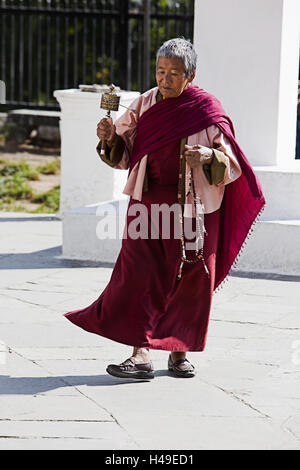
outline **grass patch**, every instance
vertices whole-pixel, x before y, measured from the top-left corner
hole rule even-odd
[[[19,178],[23,178],[29,180],[39,180],[39,172],[29,164],[25,161],[16,162],[7,160],[2,160],[0,163],[0,176],[15,176]]]
[[[60,191],[60,187],[59,185],[54,188],[44,193],[39,194],[33,197],[32,200],[33,203],[41,203],[41,206],[35,210],[30,212],[38,213],[53,212],[57,212],[59,209]]]
[[[21,211],[35,213],[56,213],[59,209],[60,185],[44,193],[36,194],[30,185],[30,181],[39,180],[41,173],[48,175],[59,173],[60,163],[58,160],[35,167],[22,160],[18,162],[0,159],[0,210],[9,211]],[[17,202],[23,200],[31,203],[40,204],[38,208],[34,210],[30,210]]]
[[[0,198],[5,202],[9,199],[31,199],[33,196],[33,191],[31,187],[26,183],[26,179],[19,175],[15,174],[16,175],[9,176],[0,179]]]
[[[39,165],[37,168],[37,169],[40,173],[48,175],[49,174],[58,174],[60,171],[60,160],[58,159],[56,160],[54,160],[43,165]]]
[[[13,212],[28,212],[24,206],[17,204],[12,203],[4,206],[3,210]],[[2,207],[0,202],[0,208],[2,211]]]

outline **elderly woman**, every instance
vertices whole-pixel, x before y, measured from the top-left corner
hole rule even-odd
[[[70,321],[88,331],[133,347],[132,355],[121,363],[108,365],[107,372],[113,376],[140,379],[154,379],[154,367],[149,355],[149,349],[169,350],[167,368],[177,377],[194,377],[196,368],[186,357],[187,351],[203,351],[205,347],[213,292],[227,276],[241,249],[252,225],[265,204],[260,185],[248,161],[236,141],[232,122],[214,96],[192,84],[196,70],[196,54],[192,44],[182,37],[166,41],[157,51],[156,78],[157,86],[138,97],[131,106],[115,123],[106,118],[101,120],[96,130],[100,140],[97,150],[103,161],[115,169],[130,169],[123,193],[130,195],[121,249],[109,282],[99,297],[89,307],[64,314]],[[105,153],[101,152],[101,141],[105,141]],[[141,229],[137,235],[138,224]]]

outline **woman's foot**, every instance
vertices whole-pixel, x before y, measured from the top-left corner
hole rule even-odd
[[[147,380],[154,378],[154,370],[152,362],[140,364],[139,363],[135,363],[129,358],[119,364],[109,364],[105,370],[111,375],[122,378],[129,378]]]
[[[108,365],[106,370],[109,374],[117,377],[126,378],[130,378],[146,380],[154,378],[154,369],[153,364],[150,360],[149,351],[145,348],[134,348],[132,356],[119,364],[112,364]]]
[[[193,377],[195,374],[195,367],[190,363],[188,359],[186,359],[186,354],[182,352],[172,352],[169,354],[168,363],[168,370],[172,372],[177,376],[182,377]]]

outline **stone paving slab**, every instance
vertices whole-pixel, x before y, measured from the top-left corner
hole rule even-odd
[[[42,421],[22,422],[2,421],[0,424],[0,436],[4,436],[0,440],[0,448],[5,449],[5,444],[8,439],[27,440],[27,446],[30,442],[30,448],[35,449],[34,441],[38,438],[49,439],[54,439],[62,441],[69,439],[73,439],[73,449],[77,449],[77,444],[82,440],[97,440],[95,449],[125,449],[128,447],[137,449],[138,448],[134,441],[122,427],[118,423],[112,422],[92,422],[84,421],[74,422],[64,421],[60,422]],[[18,443],[16,443],[16,450],[18,447]]]
[[[0,219],[0,449],[268,449],[300,449],[300,298],[299,279],[270,276],[247,277],[234,275],[214,297],[206,349],[203,353],[189,353],[188,357],[197,367],[197,376],[191,379],[174,378],[167,370],[167,351],[151,350],[155,371],[155,380],[138,382],[112,377],[105,372],[107,364],[120,362],[131,355],[131,347],[81,330],[65,319],[62,314],[88,305],[98,297],[110,278],[113,266],[65,260],[61,257],[61,220],[51,217],[1,213]]]
[[[135,447],[131,442],[130,446],[125,442],[122,446],[122,440],[118,446],[118,444],[114,435],[111,440],[105,439],[107,440],[98,439],[90,437],[78,437],[72,438],[63,436],[51,438],[47,436],[43,437],[30,436],[14,438],[13,436],[8,436],[8,438],[4,438],[0,440],[0,450],[103,450],[101,449],[112,451],[110,452],[131,448],[129,449],[141,450],[138,446]]]
[[[18,422],[29,422],[33,421],[42,422],[112,422],[114,421],[108,413],[91,400],[87,402],[83,408],[81,407],[82,401],[82,397],[80,393],[75,396],[71,395],[58,395],[58,396],[39,393],[38,395],[13,396],[5,397],[5,400],[0,397],[0,403],[3,407],[2,420],[7,422],[11,421]]]

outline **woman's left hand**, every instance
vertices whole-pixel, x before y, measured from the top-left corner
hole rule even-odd
[[[213,151],[212,149],[205,146],[200,145],[188,146],[190,145],[185,145],[186,151],[185,149],[184,155],[186,159],[187,162],[191,168],[193,168],[197,167],[206,163],[211,163],[213,159]]]

